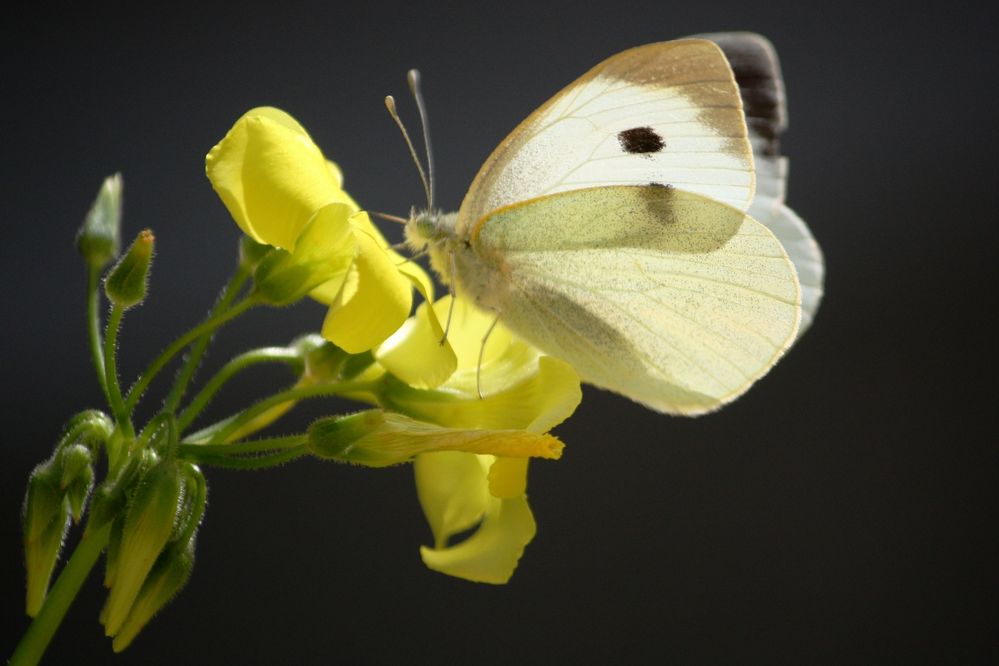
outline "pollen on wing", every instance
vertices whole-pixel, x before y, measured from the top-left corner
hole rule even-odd
[[[633,154],[647,154],[656,153],[662,151],[665,146],[663,138],[654,131],[651,127],[646,126],[644,127],[637,127],[621,131],[617,136],[622,149],[627,152]]]

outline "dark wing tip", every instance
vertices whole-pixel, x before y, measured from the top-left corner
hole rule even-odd
[[[765,145],[764,154],[774,156],[779,153],[779,136],[787,128],[787,115],[783,81],[779,62],[773,45],[762,35],[750,32],[705,33],[694,37],[712,41],[720,47],[728,60],[740,90],[750,136],[762,139]]]

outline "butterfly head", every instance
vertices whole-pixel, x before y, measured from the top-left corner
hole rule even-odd
[[[406,242],[414,255],[429,254],[431,265],[445,282],[449,282],[451,243],[454,237],[454,227],[457,217],[457,213],[444,213],[438,210],[413,210],[404,230]]]
[[[435,246],[442,245],[448,238],[452,236],[456,214],[452,213],[444,213],[438,210],[414,210],[411,213],[410,217],[405,226],[405,237],[407,243],[413,251],[418,253]]]

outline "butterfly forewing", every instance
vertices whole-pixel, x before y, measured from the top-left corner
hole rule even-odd
[[[480,297],[486,305],[500,311],[504,324],[540,348],[571,363],[586,381],[622,394],[659,411],[688,414],[707,412],[738,396],[771,367],[794,338],[799,316],[799,293],[794,268],[775,236],[740,210],[697,194],[666,187],[608,186],[555,194],[501,209],[475,227],[471,240],[475,259],[468,265],[459,265],[459,274],[471,284],[489,284]],[[458,260],[465,263],[474,255],[462,252]]]
[[[553,194],[598,186],[660,184],[702,194],[745,211],[752,199],[754,183],[752,156],[738,89],[723,52],[707,40],[681,40],[632,48],[605,60],[552,98],[524,121],[494,151],[476,177],[460,209],[457,232],[462,237],[479,219],[502,207]]]

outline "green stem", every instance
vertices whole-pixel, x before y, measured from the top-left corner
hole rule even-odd
[[[255,440],[229,444],[181,444],[178,451],[182,456],[200,460],[203,456],[228,455],[237,455],[250,453],[271,452],[296,447],[305,443],[307,436],[303,434]]]
[[[224,312],[214,317],[207,319],[176,340],[155,359],[140,376],[131,389],[125,402],[125,406],[129,413],[133,410],[136,404],[148,386],[155,377],[171,359],[193,341],[205,334],[209,333],[242,314],[259,302],[251,296],[241,301]]]
[[[195,372],[206,349],[212,338],[212,334],[208,333],[198,338],[194,343],[164,403],[163,411],[174,412],[179,404]],[[251,274],[247,269],[240,265],[224,289],[220,297],[209,313],[208,319],[214,318],[225,312],[231,304]]]
[[[91,355],[100,386],[107,402],[111,404],[111,398],[108,389],[100,329],[100,323],[98,311],[99,301],[99,269],[88,264],[87,318],[87,324]]]
[[[308,454],[308,448],[303,444],[271,455],[236,457],[220,455],[205,456],[199,458],[199,464],[241,470],[255,470],[279,466]]]
[[[111,527],[110,523],[93,532],[86,531],[47,596],[38,614],[34,619],[15,650],[9,662],[10,666],[27,666],[37,664],[41,658],[75,597],[108,542]]]
[[[126,436],[130,438],[134,436],[134,430],[130,416],[130,410],[123,400],[117,373],[116,356],[117,339],[125,309],[121,305],[113,304],[109,318],[104,343],[104,357],[105,373],[110,406],[116,420]]]
[[[203,440],[206,444],[219,444],[224,442],[227,436],[235,432],[242,426],[273,407],[287,402],[318,397],[332,396],[374,390],[377,386],[377,382],[343,382],[294,388],[282,391],[258,402],[245,410],[214,425],[197,432],[184,439],[185,443],[196,443]],[[204,436],[211,434],[206,442]]]
[[[182,433],[203,410],[214,396],[229,379],[240,371],[257,364],[267,362],[292,362],[300,360],[300,354],[294,350],[278,347],[269,347],[249,351],[232,359],[212,377],[202,390],[195,396],[178,418],[178,427]]]

